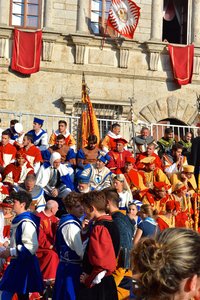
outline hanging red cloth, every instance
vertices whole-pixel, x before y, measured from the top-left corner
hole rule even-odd
[[[194,45],[188,45],[184,47],[169,45],[168,44],[168,48],[171,60],[173,70],[174,78],[178,83],[180,85],[185,85],[189,83],[191,83],[192,79],[193,67],[194,49]]]
[[[24,32],[17,29],[14,29],[13,51],[12,56],[12,62],[11,66],[12,70],[18,71],[19,72],[23,74],[30,74],[38,72],[40,68],[40,58],[42,42],[42,31],[32,32]]]

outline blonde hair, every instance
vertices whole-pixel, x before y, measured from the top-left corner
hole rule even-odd
[[[200,235],[196,232],[188,229],[180,228],[170,228],[161,232],[155,239],[151,238],[142,239],[131,252],[131,260],[133,272],[139,275],[138,286],[136,293],[141,299],[151,299],[168,300],[179,291],[180,285],[183,279],[191,277],[196,274],[200,277]]]
[[[113,181],[116,180],[123,183],[123,190],[127,190],[127,191],[131,192],[130,188],[124,175],[125,174],[117,174],[113,179]]]

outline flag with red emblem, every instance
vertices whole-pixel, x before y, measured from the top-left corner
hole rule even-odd
[[[111,6],[109,12],[108,20],[107,25],[108,26],[112,27],[112,28],[123,36],[132,39],[139,20],[140,14],[140,7],[138,7],[134,1],[130,0],[112,0],[111,2]]]

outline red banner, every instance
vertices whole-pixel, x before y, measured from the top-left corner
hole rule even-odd
[[[42,31],[32,32],[24,32],[14,28],[13,54],[12,52],[12,62],[11,66],[12,70],[18,71],[19,72],[23,74],[30,74],[38,72],[40,68],[40,60],[42,41]]]
[[[191,83],[192,79],[193,67],[194,49],[194,45],[190,45],[183,47],[178,46],[168,45],[168,49],[170,54],[171,61],[173,70],[174,78],[178,83],[180,85],[187,85],[185,84]]]

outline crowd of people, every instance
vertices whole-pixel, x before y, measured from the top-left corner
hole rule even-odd
[[[72,300],[98,300],[156,299],[200,299],[200,269],[197,256],[200,245],[199,229],[200,187],[198,182],[200,137],[193,138],[193,134],[189,132],[179,141],[175,140],[172,128],[166,128],[163,137],[157,141],[153,139],[148,128],[143,126],[139,135],[132,139],[133,151],[128,146],[129,142],[120,134],[120,125],[116,122],[98,145],[96,135],[90,134],[86,147],[78,148],[75,140],[68,130],[66,121],[62,120],[58,121],[58,129],[49,137],[42,128],[44,121],[34,117],[32,130],[24,134],[22,124],[15,120],[10,120],[10,128],[2,131],[0,147],[0,270],[1,277],[0,286],[0,299],[35,299],[51,297],[55,300],[67,299]]]

